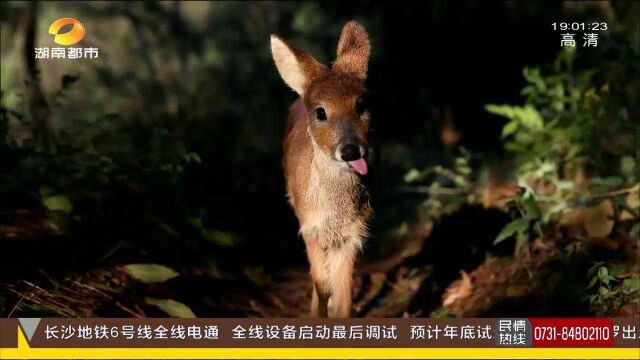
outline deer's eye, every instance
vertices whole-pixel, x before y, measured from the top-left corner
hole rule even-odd
[[[355,108],[358,115],[362,115],[366,110],[366,105],[364,99],[360,98],[357,98],[355,104]]]
[[[320,107],[316,108],[316,115],[317,119],[321,121],[325,121],[327,120],[327,116],[324,108]]]

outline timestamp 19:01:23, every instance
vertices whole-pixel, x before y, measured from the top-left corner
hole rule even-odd
[[[594,22],[590,23],[580,22],[555,22],[551,24],[554,31],[558,30],[565,31],[570,30],[577,31],[581,30],[600,31],[604,31],[608,30],[608,24],[605,22]]]

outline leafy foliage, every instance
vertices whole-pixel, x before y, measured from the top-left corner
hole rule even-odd
[[[637,291],[638,267],[633,262],[636,255],[624,249],[632,248],[640,230],[640,188],[637,159],[634,155],[638,140],[637,124],[633,126],[630,115],[638,110],[634,97],[640,93],[640,78],[626,79],[621,73],[637,73],[639,56],[637,50],[630,50],[623,46],[616,50],[606,49],[620,55],[614,64],[605,59],[593,67],[584,67],[574,48],[563,49],[551,67],[526,67],[523,72],[526,84],[522,92],[523,104],[487,104],[485,110],[506,119],[501,131],[504,147],[513,157],[513,170],[505,176],[520,190],[509,192],[504,206],[494,202],[484,202],[484,206],[497,206],[507,211],[512,218],[495,237],[494,245],[514,241],[514,253],[511,262],[527,261],[533,264],[530,278],[525,277],[529,283],[548,276],[550,286],[554,286],[560,277],[583,278],[586,272],[590,282],[589,289],[577,287],[578,295],[569,297],[589,300],[591,310],[599,314],[613,314],[630,304],[638,304],[640,295]],[[457,159],[450,169],[435,167],[424,171],[412,170],[404,176],[407,182],[426,182],[428,197],[422,210],[431,218],[436,220],[447,214],[443,209],[457,209],[462,204],[477,203],[480,199],[477,189],[483,179],[482,172],[458,168],[469,161]],[[566,274],[554,276],[545,273],[540,265],[553,257],[566,265],[585,258],[598,263],[591,269],[575,276],[580,267],[566,269]],[[607,266],[628,269],[622,277],[619,270],[612,275]],[[461,291],[459,286],[447,299],[456,302]],[[603,247],[615,254],[603,260],[600,252]],[[470,276],[464,274],[456,284],[470,283]],[[559,253],[547,259],[533,252]],[[476,269],[473,279],[480,283],[483,272]],[[488,184],[489,189],[499,190],[502,185]],[[441,191],[443,177],[447,179],[445,191]],[[427,177],[431,172],[442,176]],[[466,301],[472,296],[463,292]],[[496,264],[488,259],[484,265]]]
[[[588,288],[592,290],[593,294],[589,296],[589,302],[592,309],[599,315],[608,315],[624,305],[631,304],[640,305],[640,278],[637,274],[633,275],[623,274],[629,270],[629,266],[625,264],[619,264],[609,269],[603,262],[596,262],[589,271],[588,275],[591,279]]]
[[[502,231],[495,243],[517,233],[520,240],[527,235],[529,229],[535,229],[538,237],[543,237],[543,227],[549,228],[560,222],[564,215],[577,206],[594,205],[594,199],[617,187],[634,184],[639,178],[629,170],[636,166],[627,143],[619,141],[603,144],[603,128],[624,128],[628,120],[618,107],[613,113],[610,102],[619,103],[618,99],[610,99],[610,86],[608,82],[598,88],[594,83],[594,77],[598,72],[597,68],[574,72],[575,50],[566,50],[558,56],[551,75],[544,76],[539,68],[525,68],[524,75],[527,84],[522,92],[526,105],[487,105],[485,110],[509,119],[502,129],[502,137],[506,139],[505,147],[516,155],[519,165],[517,169],[521,192],[510,205],[520,215]],[[601,158],[603,151],[609,151],[617,156],[619,168],[593,160]],[[587,172],[605,171],[617,174],[606,178],[590,177]]]
[[[568,237],[565,241],[590,242],[621,237],[614,232],[614,224],[620,224],[617,230],[623,233],[622,238],[634,238],[633,230],[639,222],[637,200],[640,188],[638,173],[633,171],[637,166],[637,159],[633,159],[633,144],[638,142],[636,135],[629,127],[628,111],[633,111],[635,105],[629,98],[640,85],[639,79],[628,80],[623,87],[605,66],[578,71],[574,69],[575,51],[567,49],[558,56],[551,74],[545,76],[539,68],[525,68],[524,75],[527,84],[521,93],[525,99],[525,105],[487,105],[485,110],[509,119],[502,129],[506,149],[516,155],[518,184],[521,190],[508,204],[515,219],[506,225],[495,240],[496,245],[512,236],[516,237],[516,252],[532,239],[560,239]],[[623,279],[617,278],[621,268],[632,266],[619,263],[612,274],[603,262],[597,262],[587,274],[590,279],[589,289],[596,289],[589,299],[592,310],[599,314],[611,314],[628,304],[639,303],[638,274]],[[629,62],[633,55],[628,59],[624,58],[620,63],[624,66],[636,67]],[[608,136],[613,133],[619,134],[622,130],[630,138]],[[596,75],[601,75],[601,84],[597,86]]]
[[[607,169],[606,164],[595,161],[603,158],[603,153],[612,152],[619,156],[624,154],[623,160],[632,168],[633,157],[627,156],[632,153],[634,144],[628,139],[614,139],[615,134],[634,130],[630,125],[629,112],[634,110],[632,97],[638,86],[637,81],[628,83],[627,87],[620,86],[618,77],[604,72],[608,71],[606,62],[599,68],[591,68],[579,71],[575,70],[576,53],[575,48],[566,48],[556,59],[552,72],[546,76],[540,68],[525,68],[523,74],[527,84],[521,93],[525,100],[525,105],[501,105],[489,104],[484,108],[491,113],[505,117],[509,120],[502,129],[502,136],[505,140],[505,148],[518,156],[521,164],[520,173],[525,176],[550,162],[562,166],[574,164],[584,164],[588,158],[598,171]],[[636,55],[620,62],[622,67],[635,67],[632,62]],[[597,81],[596,74],[607,79]],[[613,141],[615,145],[612,149],[607,145]]]

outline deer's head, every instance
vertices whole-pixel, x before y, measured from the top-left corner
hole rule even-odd
[[[314,147],[327,155],[341,166],[352,169],[361,175],[366,175],[368,168],[365,159],[369,146],[369,135],[370,119],[364,100],[368,62],[371,48],[367,32],[362,25],[353,20],[344,25],[338,44],[336,60],[331,67],[321,64],[310,55],[288,44],[276,35],[271,35],[271,51],[279,72],[285,83],[302,97],[308,113],[309,131]]]

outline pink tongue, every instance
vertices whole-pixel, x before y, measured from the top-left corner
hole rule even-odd
[[[348,165],[352,167],[358,174],[363,175],[363,176],[367,174],[368,170],[368,168],[365,160],[361,158],[357,160],[348,162]]]

